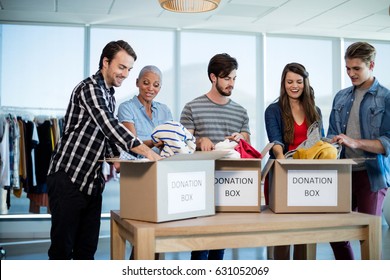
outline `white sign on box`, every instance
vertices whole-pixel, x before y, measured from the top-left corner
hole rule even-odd
[[[215,171],[215,180],[216,202],[216,206],[258,206],[258,183],[258,171]]]
[[[204,210],[206,207],[206,172],[182,172],[178,173],[167,173],[168,187],[168,214],[173,214]]]
[[[337,170],[288,170],[287,183],[287,206],[337,206],[337,195],[338,191]]]

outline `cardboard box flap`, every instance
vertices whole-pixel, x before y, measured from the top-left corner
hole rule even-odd
[[[154,162],[156,161],[152,161],[146,158],[144,159],[136,159],[132,160],[128,159],[112,158],[107,158],[104,160],[99,160],[99,162],[106,162],[111,163],[115,162],[124,163],[130,163],[128,162],[135,163],[149,163]]]
[[[268,143],[261,152],[261,154],[263,157],[271,150],[274,145],[274,143]]]
[[[181,161],[188,160],[215,160],[223,157],[229,152],[225,151],[212,151],[208,152],[200,151],[196,151],[195,153],[191,154],[177,154],[173,156],[166,158],[161,159],[161,161],[178,161],[183,160]],[[125,159],[113,158],[107,158],[103,161],[102,159],[100,162],[109,162],[130,163],[128,162],[135,163],[141,163],[156,162],[150,160],[146,158],[129,160]]]
[[[274,159],[268,159],[268,160],[261,172],[261,183],[263,184],[266,177],[266,176],[270,170],[274,162]],[[271,142],[269,143],[268,143],[262,151],[261,154],[264,156],[271,150],[274,145],[275,144]]]
[[[190,160],[214,160],[219,159],[223,157],[227,154],[228,154],[228,151],[196,151],[195,153],[191,154],[177,154],[168,158],[161,159],[164,161],[171,161]]]
[[[258,158],[234,158],[225,157],[217,159],[217,161],[229,161],[233,162],[235,161],[240,162],[244,161],[249,162],[261,162],[262,159]]]
[[[272,167],[275,161],[275,159],[268,159],[267,163],[266,163],[261,172],[261,183],[264,183],[264,181],[266,177],[267,173],[268,174]]]
[[[350,164],[355,165],[356,163],[354,160],[350,159],[336,159],[338,160],[332,159],[277,159],[278,163],[282,165],[301,165],[301,164],[305,165],[309,164],[318,165],[331,165],[336,164],[334,165],[346,164]]]

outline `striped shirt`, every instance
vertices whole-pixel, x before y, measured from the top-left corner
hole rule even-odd
[[[102,162],[98,162],[106,157],[119,156],[120,153],[117,145],[126,151],[143,143],[127,130],[114,116],[115,107],[114,88],[107,88],[102,74],[99,70],[96,74],[84,80],[77,85],[73,91],[71,97],[64,120],[64,131],[53,153],[48,173],[49,175],[58,171],[65,171],[73,183],[84,193],[90,195],[94,195],[103,191],[104,185],[104,179],[102,173]]]
[[[250,134],[249,125],[249,118],[246,109],[231,99],[227,104],[222,105],[212,102],[206,95],[202,95],[187,103],[183,109],[181,114],[180,123],[189,130],[194,130],[194,135],[197,139],[203,137],[208,137],[215,145],[219,142],[224,141],[226,136],[230,136],[233,132],[245,132]]]
[[[192,154],[196,149],[196,140],[194,136],[181,124],[177,122],[173,121],[168,121],[163,124],[158,125],[153,131],[151,135],[153,142],[157,143],[161,140],[164,144],[159,156],[165,157],[169,157],[177,154]]]

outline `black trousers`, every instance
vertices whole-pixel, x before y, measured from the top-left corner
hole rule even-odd
[[[192,251],[191,254],[191,260],[223,260],[224,254],[225,249],[220,249],[216,250],[210,250]]]
[[[68,259],[83,260],[92,260],[97,249],[100,228],[100,224],[102,204],[102,195],[90,196],[82,193],[71,181],[65,172],[60,171],[49,176],[47,179],[49,202],[51,213],[51,230],[50,234],[51,240],[51,244],[48,253],[49,259],[56,260],[64,260]]]

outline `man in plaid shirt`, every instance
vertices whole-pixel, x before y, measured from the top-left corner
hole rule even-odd
[[[119,87],[127,77],[137,57],[134,51],[127,42],[121,40],[111,42],[106,45],[102,52],[97,73],[79,83],[75,88],[72,93],[65,117],[64,130],[52,156],[47,179],[50,211],[52,215],[51,222],[51,245],[48,252],[49,259],[93,259],[97,248],[100,226],[100,219],[102,203],[102,194],[105,182],[102,172],[102,164],[101,160],[119,156],[120,152],[118,148],[142,155],[151,160],[158,160],[162,158],[145,145],[119,122],[114,115],[115,108],[114,87]]]

